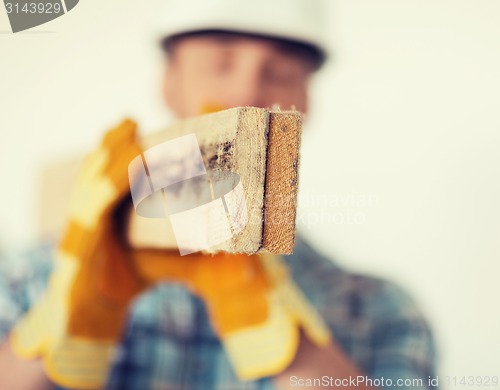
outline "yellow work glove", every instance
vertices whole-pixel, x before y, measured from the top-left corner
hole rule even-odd
[[[330,332],[322,317],[309,302],[293,281],[285,264],[280,256],[266,254],[259,257],[260,261],[269,284],[266,296],[268,307],[268,315],[265,321],[256,325],[239,328],[226,333],[221,339],[238,376],[243,379],[256,379],[265,376],[273,376],[279,373],[291,363],[295,356],[298,348],[300,337],[299,328],[303,329],[306,336],[319,347],[325,347],[331,343],[331,337]],[[240,302],[243,307],[246,302]]]
[[[227,354],[237,376],[243,380],[250,380],[278,374],[290,364],[295,356],[298,346],[301,327],[313,343],[321,347],[327,346],[331,340],[328,328],[319,314],[306,298],[290,277],[289,271],[281,257],[269,254],[259,255],[249,255],[219,254],[214,256],[194,254],[182,257],[178,256],[166,261],[164,252],[151,250],[141,250],[134,253],[134,262],[139,272],[147,280],[159,279],[159,275],[168,275],[174,280],[181,282],[197,295],[201,297],[207,306],[210,320]]]
[[[205,302],[211,323],[221,342],[238,377],[243,380],[252,380],[267,376],[276,375],[288,366],[295,356],[300,338],[300,327],[312,342],[322,348],[330,343],[330,332],[320,315],[308,301],[292,279],[284,262],[280,256],[268,254],[260,255],[230,254],[204,255],[196,253],[181,257],[176,252],[143,249],[135,251],[132,256],[136,268],[143,278],[151,282],[168,280],[182,283]]]
[[[147,286],[137,275],[130,260],[130,252],[124,244],[114,214],[117,207],[129,191],[128,163],[141,152],[136,139],[136,124],[126,119],[116,128],[106,134],[99,148],[86,158],[77,177],[69,208],[69,222],[55,254],[55,266],[45,294],[26,316],[20,321],[11,334],[11,341],[14,351],[23,358],[41,357],[48,376],[56,383],[67,387],[86,388],[100,388],[104,382],[120,335],[130,301]]]

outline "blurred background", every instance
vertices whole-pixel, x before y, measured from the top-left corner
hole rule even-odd
[[[500,2],[496,0],[442,0],[438,1],[364,0],[330,0],[329,8],[334,59],[314,80],[311,111],[304,134],[301,165],[298,229],[344,267],[394,280],[412,294],[432,324],[440,352],[439,376],[500,375],[500,201]],[[2,182],[0,201],[0,250],[20,249],[36,243],[46,233],[40,219],[48,217],[41,207],[42,187],[47,169],[84,154],[98,142],[102,132],[127,115],[138,121],[144,133],[158,130],[173,120],[161,103],[161,58],[153,20],[163,1],[83,0],[65,16],[26,32],[11,34],[6,13],[0,11],[0,175]]]

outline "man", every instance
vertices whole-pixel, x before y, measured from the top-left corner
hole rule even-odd
[[[301,330],[299,344],[291,362],[278,372],[247,380],[238,377],[207,310],[207,300],[178,283],[162,283],[147,292],[142,285],[127,296],[127,316],[121,335],[121,347],[113,356],[105,387],[109,389],[267,389],[308,388],[323,386],[350,388],[372,388],[389,384],[399,388],[429,388],[428,377],[434,376],[434,345],[426,322],[409,297],[394,285],[380,280],[349,273],[335,265],[298,237],[294,254],[285,258],[293,280],[324,320],[333,337],[328,346],[318,346]],[[164,24],[168,29],[162,42],[167,55],[164,84],[164,95],[167,106],[180,118],[197,115],[211,107],[230,107],[243,106],[295,108],[306,113],[309,79],[324,61],[326,50],[320,19],[321,8],[310,0],[279,1],[185,0],[170,10],[170,19]],[[49,277],[51,265],[49,249],[43,248],[15,260],[15,269],[2,270],[0,278],[0,329],[5,337],[14,325],[35,302]],[[12,337],[0,346],[0,389],[50,389],[53,381],[63,383],[50,367],[36,359],[29,359],[13,351]],[[133,125],[127,122],[105,139],[103,145],[110,148],[113,162],[126,153],[139,153],[136,149],[117,148],[116,134],[131,134]],[[85,295],[85,282],[80,297],[81,318],[75,317],[77,322],[85,322],[97,303]],[[96,319],[109,324],[117,318],[103,310]],[[77,356],[66,353],[63,364],[76,364]],[[133,252],[118,239],[118,252]],[[114,213],[121,204],[109,203],[107,207]],[[116,275],[117,288],[123,281]],[[93,252],[96,257],[103,253]]]

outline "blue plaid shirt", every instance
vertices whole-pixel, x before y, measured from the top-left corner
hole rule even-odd
[[[325,319],[337,341],[348,355],[369,378],[393,379],[394,387],[397,379],[423,379],[423,387],[396,387],[400,389],[427,388],[427,378],[435,376],[435,353],[433,340],[426,321],[412,300],[397,285],[378,279],[347,272],[313,250],[307,243],[298,239],[295,254],[285,257],[297,284]],[[238,380],[220,343],[210,325],[203,302],[178,284],[162,284],[137,298],[130,311],[120,348],[115,360],[106,388],[112,390],[159,390],[172,389],[261,390],[274,389],[271,378],[245,382]],[[46,246],[18,256],[7,256],[0,260],[0,340],[5,337],[16,322],[38,298],[44,289],[52,267],[50,247]]]

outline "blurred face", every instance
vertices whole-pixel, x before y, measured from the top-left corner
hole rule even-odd
[[[251,106],[269,108],[276,104],[282,109],[289,109],[293,107],[302,112],[307,112],[307,89],[309,78],[313,70],[312,60],[299,51],[293,49],[293,45],[274,40],[227,34],[207,34],[181,38],[173,44],[166,66],[164,89],[165,100],[170,109],[180,118],[193,116],[219,108],[229,108],[239,106]]]

